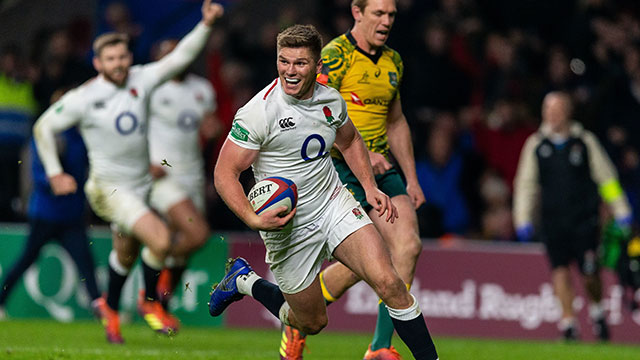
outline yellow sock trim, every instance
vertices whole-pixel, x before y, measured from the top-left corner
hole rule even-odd
[[[411,284],[405,283],[405,285],[408,291],[409,289],[410,291],[411,285]],[[380,298],[378,301],[378,305],[379,305],[383,302],[382,301]]]
[[[332,295],[328,290],[325,284],[324,279],[324,271],[323,271],[319,273],[319,278],[321,286],[322,293],[325,300],[329,302],[335,302],[337,299],[334,297]]]

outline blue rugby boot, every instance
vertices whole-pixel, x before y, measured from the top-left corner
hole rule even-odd
[[[226,273],[222,280],[216,285],[211,294],[209,305],[209,311],[211,316],[217,316],[221,315],[228,305],[243,298],[244,294],[239,293],[237,286],[236,281],[239,276],[246,275],[253,271],[249,264],[245,259],[239,257],[234,259],[228,259],[226,266]]]

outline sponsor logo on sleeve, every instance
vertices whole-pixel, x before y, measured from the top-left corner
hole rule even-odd
[[[398,77],[396,72],[388,72],[389,77],[389,81],[390,83],[393,87],[397,87],[398,85]]]
[[[230,133],[232,137],[238,140],[243,141],[248,141],[249,131],[243,128],[238,122],[234,122]]]

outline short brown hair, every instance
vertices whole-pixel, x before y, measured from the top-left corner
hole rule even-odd
[[[359,11],[364,11],[368,3],[368,0],[352,0],[351,5],[351,7],[357,7],[361,10]]]
[[[278,34],[277,39],[277,51],[284,47],[293,48],[299,48],[304,47],[309,48],[315,60],[319,60],[322,48],[322,40],[321,36],[317,30],[313,25],[303,25],[297,24],[287,28]]]
[[[110,46],[122,43],[128,46],[129,42],[129,36],[123,33],[110,32],[99,36],[94,40],[93,44],[93,48],[94,56],[100,56],[101,51],[107,46]]]
[[[365,9],[368,4],[368,0],[352,0],[351,5],[351,7],[355,7],[354,6],[359,8],[361,12],[364,12]],[[396,2],[397,5],[397,0],[395,0]]]

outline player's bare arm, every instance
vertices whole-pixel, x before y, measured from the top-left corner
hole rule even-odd
[[[77,124],[78,118],[73,111],[62,111],[64,106],[62,103],[55,103],[38,119],[34,125],[33,130],[36,147],[49,181],[53,194],[60,196],[77,192],[77,184],[74,178],[70,175],[64,172],[58,156],[58,151],[55,138],[57,134]]]
[[[244,148],[233,143],[232,141],[226,140],[221,150],[214,172],[214,182],[217,192],[230,209],[248,226],[253,230],[272,231],[281,230],[292,219],[296,212],[295,208],[288,214],[282,217],[278,216],[281,212],[286,211],[286,207],[271,210],[258,215],[254,211],[246,197],[239,179],[240,174],[250,166],[255,160],[259,154],[259,150],[252,150]]]
[[[397,210],[388,196],[378,189],[369,160],[368,151],[360,134],[349,118],[345,124],[337,130],[336,135],[335,145],[342,154],[345,160],[362,186],[366,194],[367,200],[382,217],[386,213],[386,221],[394,222],[398,215]]]
[[[387,117],[387,132],[390,149],[405,176],[407,183],[407,192],[415,209],[419,208],[425,201],[425,197],[418,181],[415,166],[415,159],[410,130],[406,118],[403,113],[400,99],[396,98],[389,107],[389,111]]]

